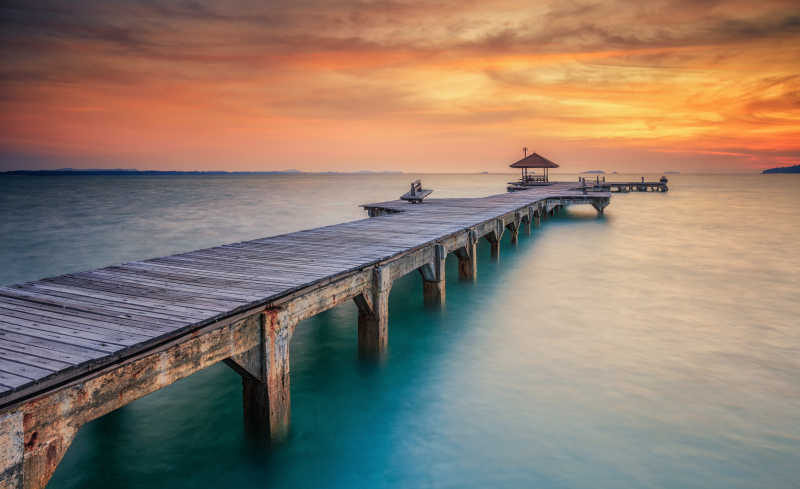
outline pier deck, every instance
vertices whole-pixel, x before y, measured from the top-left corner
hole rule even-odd
[[[388,342],[388,297],[393,280],[418,269],[423,279],[426,304],[441,304],[445,299],[444,260],[449,252],[458,256],[460,279],[475,279],[477,241],[483,237],[492,243],[492,255],[497,256],[501,237],[507,230],[515,243],[521,226],[532,224],[570,204],[592,204],[600,214],[611,198],[608,192],[582,192],[573,182],[472,199],[430,199],[418,205],[395,201],[364,205],[371,218],[147,260],[0,288],[0,487],[40,488],[45,485],[81,425],[222,360],[242,375],[246,430],[275,441],[285,437],[289,424],[289,343],[297,322],[352,299],[358,305],[358,348],[366,356],[380,355]]]
[[[666,192],[669,190],[666,179],[655,181],[646,181],[643,179],[640,181],[609,181],[586,179],[583,183],[584,187],[591,191],[598,191],[619,193],[638,192]]]

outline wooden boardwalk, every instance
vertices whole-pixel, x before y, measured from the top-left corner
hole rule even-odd
[[[352,299],[359,307],[358,342],[364,355],[381,355],[388,339],[388,296],[393,280],[417,269],[421,271],[426,302],[434,305],[445,300],[444,260],[449,252],[458,255],[460,278],[475,279],[477,240],[487,238],[496,256],[503,233],[510,232],[515,243],[520,229],[570,204],[591,204],[601,213],[611,197],[607,192],[582,192],[573,182],[474,199],[430,199],[419,205],[398,201],[364,205],[371,218],[56,277],[0,288],[0,479],[0,487],[44,487],[80,425],[221,360],[242,374],[246,429],[276,440],[285,436],[289,425],[289,344],[296,322]]]
[[[586,187],[590,191],[596,191],[620,193],[637,192],[666,192],[669,190],[666,177],[662,177],[662,179],[657,181],[645,181],[643,177],[640,181],[606,181],[598,178],[592,179],[586,178],[582,183],[582,187]]]

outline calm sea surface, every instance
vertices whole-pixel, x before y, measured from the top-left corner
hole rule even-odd
[[[239,375],[220,363],[84,426],[60,465],[49,488],[279,488],[465,488],[800,488],[800,175],[671,176],[668,194],[616,194],[602,219],[589,207],[577,207],[543,224],[515,248],[504,242],[500,264],[491,262],[487,243],[481,243],[477,283],[447,282],[447,308],[439,312],[423,308],[419,275],[410,274],[395,284],[390,297],[390,349],[386,362],[377,367],[358,361],[355,305],[346,304],[299,324],[292,343],[292,433],[288,442],[269,453],[248,446],[243,435]],[[391,199],[403,192],[414,175],[304,176],[0,177],[0,284],[5,284],[362,218],[358,203]],[[487,195],[504,192],[505,175],[424,175],[423,181],[437,197]],[[448,276],[457,277],[455,258],[448,258]]]

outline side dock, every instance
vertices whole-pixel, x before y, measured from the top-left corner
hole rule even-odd
[[[388,299],[394,280],[414,271],[420,272],[426,304],[436,306],[445,302],[445,258],[452,252],[458,259],[459,280],[475,280],[477,243],[482,238],[491,243],[492,256],[499,257],[500,241],[506,232],[516,244],[520,232],[568,205],[592,205],[601,215],[612,197],[608,191],[586,191],[574,183],[560,183],[482,198],[429,199],[420,204],[397,201],[363,205],[371,218],[109,267],[0,288],[0,488],[44,488],[80,427],[88,422],[218,362],[224,362],[242,376],[245,431],[276,442],[287,436],[290,422],[290,342],[297,323],[351,299],[358,307],[357,335],[360,353],[367,358],[380,356],[388,346]]]
[[[653,181],[647,181],[643,178],[639,181],[606,181],[604,176],[602,180],[599,177],[594,180],[585,178],[581,179],[581,188],[585,188],[590,191],[615,192],[625,193],[632,192],[666,192],[669,190],[668,185],[668,179],[662,175],[661,180]]]

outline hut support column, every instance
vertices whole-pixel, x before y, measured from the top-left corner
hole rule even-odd
[[[353,299],[358,307],[358,333],[359,351],[362,356],[370,357],[382,355],[388,346],[388,300],[391,288],[391,281],[382,267],[376,267],[373,272],[372,284]]]
[[[468,241],[464,247],[456,250],[455,253],[458,259],[459,279],[469,281],[475,280],[477,275],[477,240],[474,231],[470,231],[468,237]]]
[[[436,244],[434,250],[434,258],[432,262],[425,265],[419,269],[423,279],[423,295],[425,305],[431,307],[442,306],[445,302],[446,293],[445,272],[446,251],[442,245]]]
[[[251,436],[267,440],[272,443],[284,440],[288,437],[290,422],[290,362],[289,355],[290,343],[295,324],[286,314],[278,310],[267,310],[261,316],[261,345],[225,360],[225,362],[242,376],[244,420],[246,433]]]

